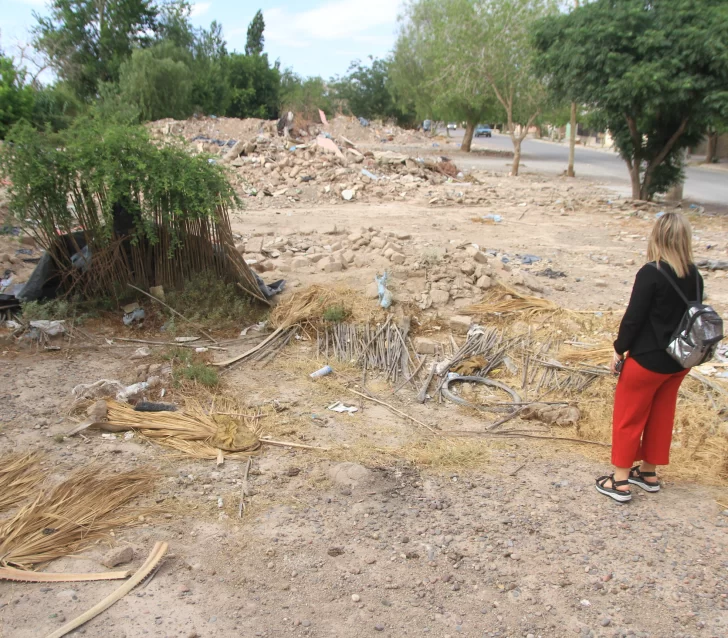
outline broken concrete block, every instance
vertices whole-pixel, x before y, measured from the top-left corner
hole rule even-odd
[[[134,557],[134,552],[132,546],[126,546],[124,547],[114,548],[105,555],[101,561],[101,564],[110,569],[115,567],[121,565],[131,562]]]
[[[334,272],[338,272],[344,270],[344,265],[339,261],[331,261],[327,263],[323,268],[324,272],[330,273]]]
[[[356,257],[356,254],[351,250],[347,250],[342,253],[341,257],[345,263],[349,264],[353,263]]]
[[[435,340],[424,337],[416,337],[414,340],[414,344],[415,350],[418,354],[422,354],[431,355],[437,354],[440,348],[440,344]]]
[[[97,422],[105,420],[107,416],[107,405],[105,400],[99,400],[92,404],[86,411],[86,413],[90,420]]]
[[[476,268],[473,262],[469,261],[463,263],[460,267],[461,272],[467,275],[473,275],[475,271]]]
[[[450,293],[446,290],[441,290],[435,289],[430,292],[430,298],[434,306],[439,306],[447,304],[450,298]]]
[[[295,257],[291,262],[291,268],[297,269],[304,268],[308,266],[310,262],[308,258],[304,257]]]
[[[372,299],[378,299],[378,286],[376,282],[372,282],[368,284],[365,290],[365,297]]]
[[[399,265],[404,264],[406,258],[404,254],[395,252],[390,256],[391,261],[394,263]]]
[[[472,318],[468,316],[462,315],[456,315],[449,318],[449,325],[452,331],[457,334],[467,334],[472,324]]]
[[[479,289],[484,290],[488,289],[492,286],[492,282],[491,278],[485,275],[483,275],[477,279],[476,285]]]
[[[488,259],[486,254],[481,251],[477,251],[473,256],[473,260],[477,263],[480,264],[486,264],[488,263]]]
[[[363,466],[355,463],[347,462],[342,462],[330,468],[328,473],[331,480],[337,484],[348,487],[355,487],[368,479],[370,475],[370,471]]]
[[[380,237],[373,237],[370,242],[371,247],[376,249],[380,249],[384,248],[387,242],[382,238]]]

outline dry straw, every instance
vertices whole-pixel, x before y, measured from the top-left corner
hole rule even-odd
[[[105,472],[99,467],[89,467],[76,473],[49,491],[41,494],[31,503],[19,510],[15,516],[0,527],[0,565],[27,569],[56,559],[83,549],[115,528],[136,523],[142,514],[147,513],[150,509],[131,506],[133,500],[149,491],[153,485],[156,474],[145,470],[139,470],[117,474]]]
[[[555,312],[564,310],[554,302],[549,300],[522,294],[503,285],[498,285],[480,302],[467,307],[463,312],[473,315],[523,313],[531,315],[546,312]]]
[[[257,434],[256,419],[245,416],[232,417],[228,414],[215,413],[215,406],[207,415],[199,403],[188,398],[184,411],[166,412],[138,412],[127,404],[108,400],[108,421],[97,424],[98,428],[115,432],[133,430],[167,447],[173,448],[185,456],[201,459],[217,459],[220,450],[225,450],[226,455],[235,458],[245,458],[260,448],[261,444]],[[218,404],[216,408],[223,412],[230,412],[222,408],[231,406]]]
[[[3,511],[31,497],[36,491],[44,476],[39,464],[40,456],[34,452],[25,454],[11,454],[0,457],[0,511]]]

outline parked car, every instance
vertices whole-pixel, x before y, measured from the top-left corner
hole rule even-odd
[[[457,128],[457,123],[453,122],[451,122],[447,124],[447,129],[452,130],[456,130]]]
[[[476,128],[474,133],[475,137],[488,137],[488,138],[492,137],[492,129],[485,125],[480,125]]]

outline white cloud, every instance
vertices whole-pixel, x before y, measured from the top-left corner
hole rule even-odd
[[[298,12],[293,12],[279,8],[274,8],[264,12],[266,42],[293,47],[304,47],[315,42],[343,40],[363,36],[371,29],[390,25],[394,28],[400,4],[397,0],[335,0],[324,4],[316,8]]]
[[[211,2],[199,2],[192,5],[191,14],[189,14],[193,17],[198,17],[206,14],[209,10],[211,6]]]

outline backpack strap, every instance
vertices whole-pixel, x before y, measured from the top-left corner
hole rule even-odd
[[[659,268],[657,264],[650,262],[651,267],[652,266],[665,277],[687,306],[691,306],[691,303],[677,284],[669,274],[663,270]],[[698,286],[697,292],[700,298],[699,303],[702,303],[702,295],[700,295],[699,286],[699,274],[696,267],[696,283]]]

